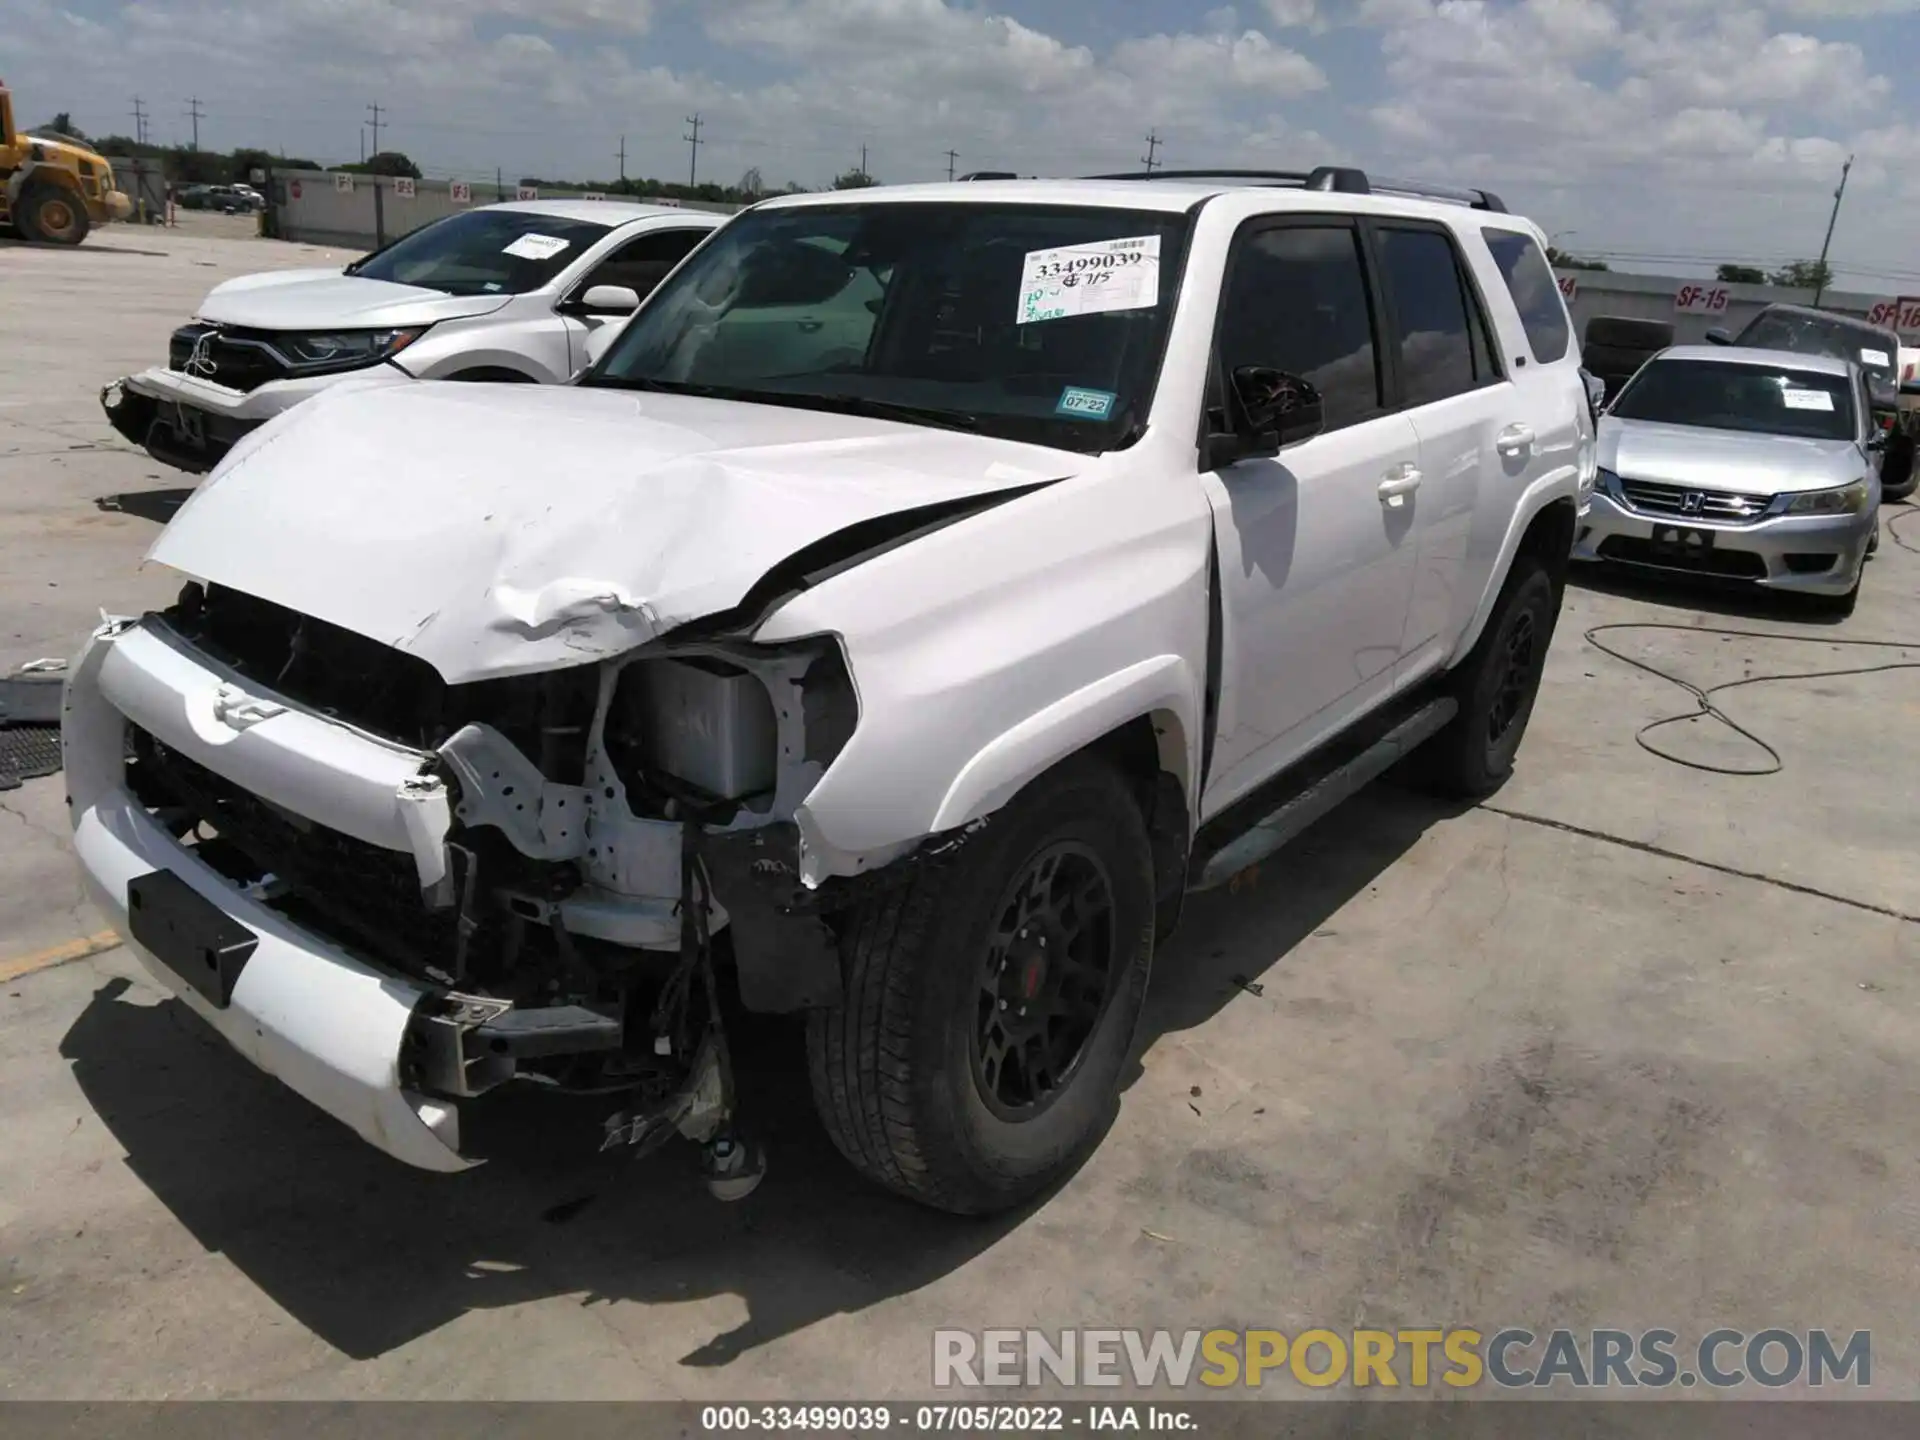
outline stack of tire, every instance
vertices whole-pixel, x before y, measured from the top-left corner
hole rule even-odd
[[[1582,349],[1584,368],[1605,382],[1608,402],[1612,400],[1626,382],[1651,357],[1674,344],[1675,330],[1671,322],[1616,316],[1595,316],[1587,322]]]

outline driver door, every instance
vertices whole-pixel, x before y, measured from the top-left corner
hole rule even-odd
[[[1380,313],[1358,227],[1350,218],[1315,216],[1255,220],[1237,235],[1221,303],[1216,350],[1222,377],[1243,366],[1262,366],[1305,379],[1322,394],[1326,422],[1318,435],[1285,447],[1277,457],[1240,461],[1204,477],[1214,513],[1224,636],[1218,728],[1204,811],[1214,814],[1389,697],[1403,648],[1417,568],[1414,491],[1420,480],[1418,437],[1405,415],[1387,412]]]

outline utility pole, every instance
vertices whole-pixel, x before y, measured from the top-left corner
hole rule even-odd
[[[626,155],[625,138],[622,134],[618,151],[619,169],[619,178],[623,188],[627,177],[626,170]]]
[[[198,147],[198,127],[199,121],[205,114],[196,96],[191,98],[189,104],[190,108],[186,113],[192,124],[192,137],[190,148],[197,151]]]
[[[503,172],[501,167],[496,166],[496,201],[504,201],[504,193]]]
[[[697,188],[697,165],[698,149],[703,142],[700,138],[702,123],[701,117],[697,114],[686,119],[691,128],[690,132],[682,137],[690,143],[690,171],[689,188]]]
[[[1157,134],[1151,132],[1147,138],[1148,154],[1141,160],[1150,176],[1158,166],[1157,151],[1163,142]]]
[[[1827,275],[1827,259],[1837,220],[1854,157],[1850,154],[1843,166],[1840,183],[1834,194],[1834,203],[1819,259],[1813,303],[1817,308],[1824,292]]]
[[[948,179],[951,183],[955,178],[958,153],[951,149],[945,153],[949,162],[948,173]]]
[[[143,100],[137,96],[133,100],[133,108],[131,113],[136,122],[136,142],[144,146],[147,142],[147,116],[144,109]]]
[[[381,118],[382,108],[379,104],[369,104],[368,109],[371,113],[372,153],[377,156],[380,152],[379,132],[382,122]]]
[[[359,155],[360,163],[364,165],[367,159],[366,138],[366,128],[363,123],[359,129]]]

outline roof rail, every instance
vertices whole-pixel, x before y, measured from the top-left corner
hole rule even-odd
[[[1488,211],[1506,213],[1506,205],[1490,191],[1370,177],[1365,171],[1351,167],[1321,166],[1309,171],[1256,170],[1250,169],[1161,170],[1089,176],[1085,178],[1108,181],[1179,180],[1225,180],[1245,183],[1293,186],[1316,191],[1355,194],[1386,193],[1410,197],[1452,201]]]
[[[960,182],[993,181],[1017,180],[1020,178],[1016,172],[989,171],[979,171],[961,175],[956,178]]]

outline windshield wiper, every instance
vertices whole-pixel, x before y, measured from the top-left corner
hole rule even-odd
[[[978,431],[981,421],[976,415],[933,407],[916,406],[852,395],[821,395],[801,394],[792,396],[767,396],[768,400],[872,418],[888,419],[968,432]]]

